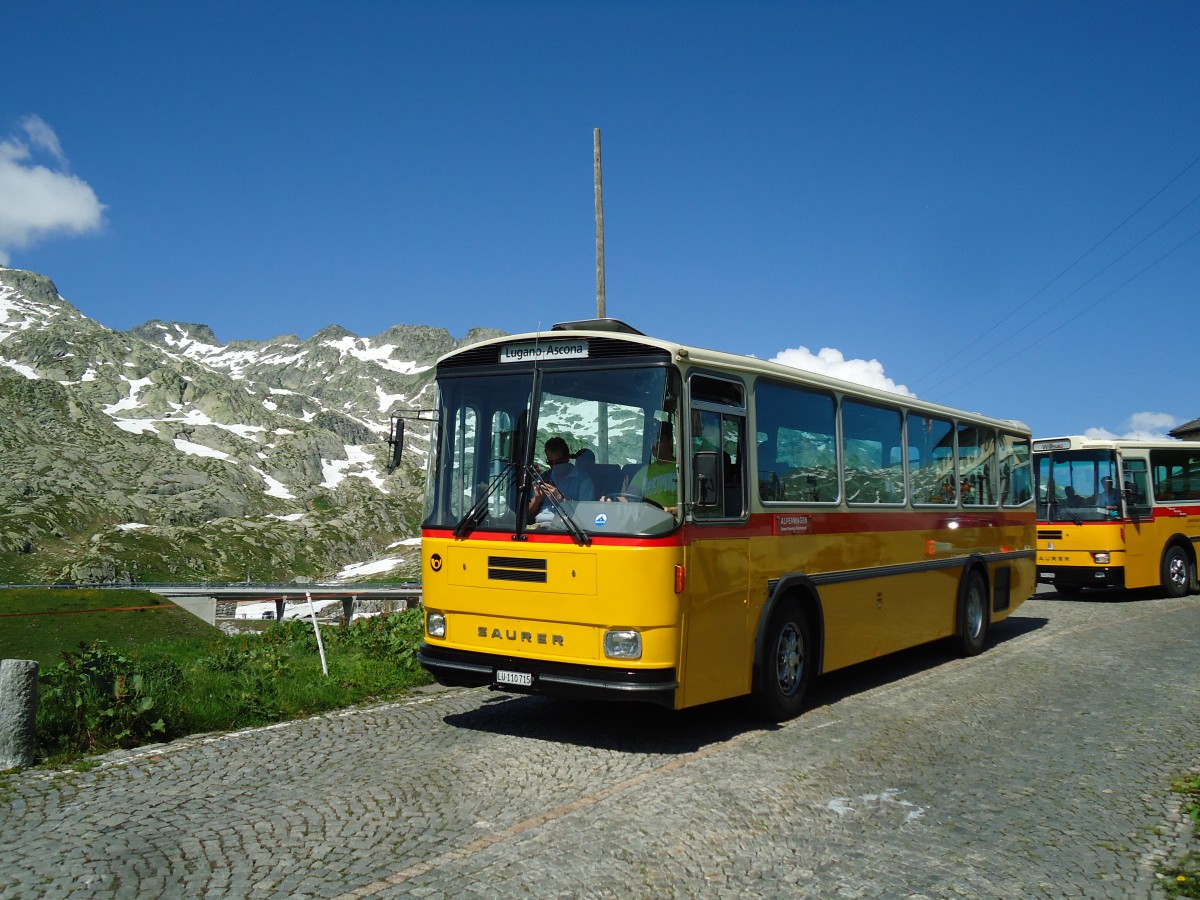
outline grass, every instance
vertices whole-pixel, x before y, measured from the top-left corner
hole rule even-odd
[[[61,662],[61,652],[76,648],[80,642],[101,639],[118,649],[132,649],[157,641],[214,639],[223,633],[160,596],[146,591],[90,588],[70,589],[13,588],[0,590],[0,659],[33,659],[43,669]]]
[[[59,764],[110,749],[134,747],[189,735],[261,725],[366,702],[400,696],[429,679],[414,659],[423,630],[420,610],[360,619],[347,625],[321,627],[328,671],[324,674],[311,624],[293,620],[275,623],[260,632],[228,635],[154,595],[139,591],[103,590],[12,589],[0,591],[0,658],[38,660],[37,761]]]

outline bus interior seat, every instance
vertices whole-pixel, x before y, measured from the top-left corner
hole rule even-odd
[[[597,463],[588,470],[593,482],[598,497],[618,493],[623,490],[624,475],[620,466],[612,463]]]

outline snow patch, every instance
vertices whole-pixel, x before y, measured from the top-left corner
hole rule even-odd
[[[40,376],[35,370],[28,366],[23,364],[8,360],[0,359],[0,363],[12,369],[18,373],[25,376],[28,380],[38,380]]]
[[[181,439],[176,439],[172,442],[176,448],[182,452],[189,455],[227,460],[230,458],[228,454],[203,445]]]
[[[343,579],[383,573],[391,570],[403,564],[405,560],[399,556],[370,562],[352,564],[347,566],[337,573],[336,578]]]

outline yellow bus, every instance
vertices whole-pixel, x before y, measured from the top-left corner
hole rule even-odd
[[[1200,541],[1200,443],[1169,440],[1155,441],[1105,440],[1077,436],[1038,439],[1033,443],[1038,515],[1038,578],[1065,594],[1077,594],[1084,588],[1160,588],[1168,596],[1181,597],[1197,590],[1196,544]]]
[[[773,720],[795,716],[814,676],[917,645],[948,638],[967,656],[982,651],[989,625],[1007,617],[1036,587],[1030,435],[1021,423],[971,414],[756,359],[655,340],[612,318],[559,324],[548,332],[486,340],[447,354],[436,363],[437,400],[421,546],[425,633],[418,660],[442,683],[566,697],[641,700],[676,709],[746,695]]]

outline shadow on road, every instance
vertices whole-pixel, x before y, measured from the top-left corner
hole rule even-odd
[[[752,731],[770,730],[779,727],[756,716],[745,698],[723,701],[676,712],[648,704],[612,702],[571,701],[474,689],[481,702],[476,709],[446,716],[443,721],[453,727],[628,753],[683,755]],[[817,679],[810,692],[806,710],[831,704],[846,698],[937,667],[960,658],[946,643],[934,643],[849,667]],[[990,627],[988,646],[1000,645],[1046,626],[1046,618],[1015,615]]]
[[[1034,599],[1059,602],[1080,603],[1130,603],[1165,599],[1161,588],[1157,587],[1134,589],[1112,588],[1085,588],[1073,593],[1062,593],[1047,585],[1040,585]]]
[[[810,694],[809,708],[832,704],[847,698],[938,667],[962,658],[949,642],[939,641],[854,665],[826,675],[817,681]],[[990,649],[1039,630],[1047,625],[1048,620],[1044,617],[1022,615],[1018,613],[989,627],[984,657]]]
[[[742,700],[726,701],[676,712],[649,704],[630,702],[569,701],[552,698],[491,693],[483,689],[475,689],[482,702],[476,710],[446,716],[444,720],[450,726],[628,753],[667,754],[689,754],[708,745],[728,740],[742,733],[777,727],[754,716]]]

